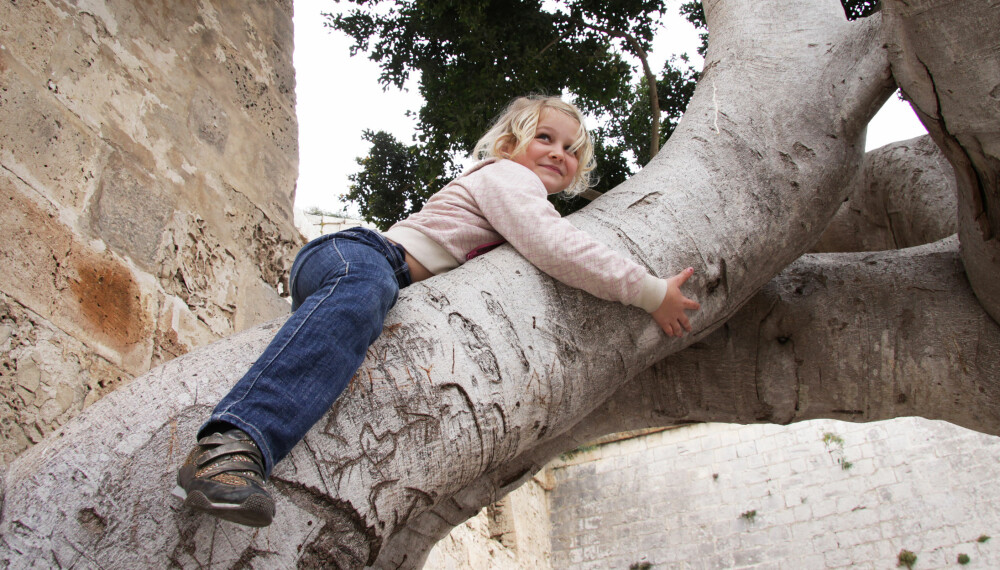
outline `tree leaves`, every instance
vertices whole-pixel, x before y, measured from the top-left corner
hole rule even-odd
[[[687,106],[699,74],[683,56],[669,60],[655,80],[660,119],[658,140],[654,143],[649,79],[622,55],[627,51],[641,60],[658,31],[666,0],[560,0],[543,4],[538,0],[489,0],[478,2],[459,0],[350,0],[354,8],[339,15],[327,14],[325,25],[348,35],[354,42],[351,55],[364,53],[381,67],[380,81],[384,87],[402,88],[416,74],[424,103],[419,111],[414,144],[408,146],[385,133],[365,133],[364,139],[374,144],[368,157],[357,160],[363,169],[350,177],[353,185],[343,201],[357,204],[363,217],[383,228],[419,209],[427,198],[457,174],[456,157],[467,155],[492,121],[514,97],[532,93],[569,96],[588,116],[600,119],[594,130],[599,180],[596,190],[605,191],[617,185],[652,158],[653,151],[669,137]],[[679,11],[702,32],[698,53],[705,56],[708,35],[702,3],[696,0],[682,4]],[[879,0],[841,0],[848,18],[866,17],[879,9]],[[583,199],[553,200],[560,212],[568,213],[587,203]]]
[[[419,111],[414,144],[408,147],[383,133],[365,134],[373,146],[371,156],[359,161],[363,170],[351,178],[355,185],[345,199],[357,203],[364,217],[379,225],[389,224],[419,207],[428,196],[457,172],[456,157],[467,155],[495,117],[515,97],[531,93],[569,96],[587,115],[603,119],[594,136],[599,139],[598,156],[604,189],[617,184],[649,159],[651,115],[647,81],[623,55],[623,50],[645,53],[657,31],[666,0],[563,0],[543,6],[539,0],[492,0],[470,3],[460,0],[350,0],[354,7],[341,15],[326,14],[327,26],[344,32],[353,39],[352,54],[365,53],[380,66],[383,86],[401,88],[413,76],[419,75],[419,90],[425,102]],[[662,141],[673,128],[693,90],[694,71],[669,64],[657,85],[666,94],[657,97],[658,105],[671,111],[660,129]],[[414,181],[401,178],[415,173],[420,177]],[[564,212],[571,209],[564,203],[556,205]],[[386,170],[390,156],[396,168]],[[394,192],[400,204],[391,205]]]
[[[881,4],[880,0],[841,0],[846,15],[849,20],[853,20],[870,16],[881,9]]]

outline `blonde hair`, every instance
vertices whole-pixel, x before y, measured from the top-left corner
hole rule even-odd
[[[492,126],[477,143],[472,155],[478,160],[490,158],[508,158],[523,151],[534,138],[537,125],[543,110],[550,109],[566,114],[578,122],[579,126],[576,137],[569,150],[577,156],[579,165],[572,181],[563,192],[571,196],[581,193],[595,183],[592,173],[596,165],[592,140],[584,125],[584,117],[577,107],[556,97],[533,95],[514,99],[495,121]]]

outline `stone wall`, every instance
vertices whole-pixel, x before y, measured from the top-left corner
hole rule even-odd
[[[474,517],[455,527],[451,533],[436,544],[429,555],[423,570],[463,570],[472,568],[479,570],[546,570],[550,568],[551,548],[551,526],[549,514],[547,493],[551,490],[551,478],[548,470],[544,470],[523,485],[497,502],[485,508]]]
[[[910,551],[918,558],[914,568],[999,568],[1000,560],[1000,438],[971,432],[947,423],[910,418],[867,424],[815,421],[786,426],[701,424],[599,446],[550,465],[555,486],[549,497],[552,521],[552,568],[745,568],[764,569],[897,568],[901,551]],[[958,563],[961,554],[968,556],[967,566]]]
[[[111,389],[167,359],[288,311],[288,303],[280,297],[291,259],[302,240],[293,226],[292,205],[297,168],[291,0],[173,2],[169,0],[3,0],[0,4],[0,244],[0,466]]]

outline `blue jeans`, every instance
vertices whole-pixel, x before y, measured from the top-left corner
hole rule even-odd
[[[215,408],[198,437],[232,426],[242,429],[255,441],[263,454],[267,474],[330,408],[362,363],[368,348],[380,335],[387,313],[397,300],[399,290],[412,282],[403,248],[388,241],[379,233],[363,228],[352,228],[315,239],[301,249],[291,269],[290,280],[293,312],[260,357]]]

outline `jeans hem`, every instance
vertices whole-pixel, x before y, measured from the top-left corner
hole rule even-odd
[[[265,466],[264,479],[268,480],[273,464],[274,466],[273,456],[270,449],[266,444],[266,439],[256,427],[237,416],[228,412],[217,414],[213,414],[200,429],[198,435],[198,439],[208,434],[203,434],[200,432],[213,423],[219,422],[228,424],[241,430],[247,434],[254,442],[260,450],[264,460]]]
[[[380,335],[386,314],[397,301],[400,289],[411,282],[403,248],[373,230],[355,228],[319,238],[304,247],[298,254],[290,275],[293,312],[257,360],[216,406],[202,430],[209,429],[214,421],[229,424],[246,432],[260,449],[265,461],[265,473],[269,476],[272,469],[339,398],[364,359],[367,348]]]

